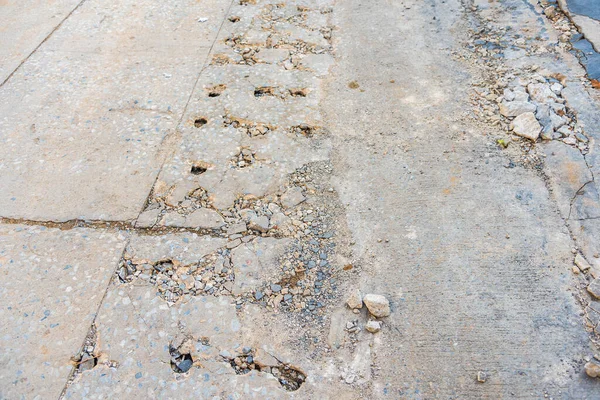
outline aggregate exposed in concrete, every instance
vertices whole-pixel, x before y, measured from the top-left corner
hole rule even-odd
[[[584,365],[599,348],[600,303],[587,289],[600,274],[600,189],[598,180],[599,96],[569,43],[582,29],[572,14],[569,23],[553,1],[355,1],[309,0],[286,2],[266,0],[152,1],[0,2],[0,18],[7,21],[0,33],[0,141],[0,318],[0,398],[182,398],[342,399],[429,398],[596,398],[599,381],[585,375]],[[567,133],[533,141],[514,136],[509,127],[514,114],[499,112],[508,92],[537,111],[551,97]],[[345,303],[355,293],[383,295],[390,303],[390,316],[375,317],[355,298],[351,310]]]

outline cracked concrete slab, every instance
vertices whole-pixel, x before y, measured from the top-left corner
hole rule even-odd
[[[72,367],[71,357],[76,355],[101,303],[105,290],[125,247],[125,238],[118,233],[99,230],[79,229],[64,231],[36,226],[0,225],[0,268],[2,279],[0,290],[1,303],[0,316],[3,322],[0,331],[0,398],[38,398],[42,395],[53,398],[58,398],[64,387]]]
[[[190,93],[220,26],[220,22],[230,2],[216,1],[200,4],[194,1],[180,2],[101,2],[90,0],[80,7],[12,77],[0,90],[0,94],[5,100],[0,107],[0,130],[5,133],[2,140],[0,185],[5,188],[0,198],[1,217],[61,221],[76,219],[97,220],[131,220],[137,217],[150,191],[163,159],[159,149],[164,138],[175,131],[188,98],[180,93]],[[212,15],[211,19],[203,24],[196,21],[201,14]]]
[[[55,2],[50,2],[42,0],[7,0],[0,3],[0,18],[3,22],[0,32],[0,82],[1,85],[18,67],[61,23],[82,1],[78,0],[71,0]]]

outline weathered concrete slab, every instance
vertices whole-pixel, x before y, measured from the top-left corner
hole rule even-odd
[[[0,129],[2,133],[0,186],[4,189],[0,198],[0,214],[4,217],[59,221],[73,219],[131,220],[137,216],[150,190],[162,161],[158,151],[163,138],[175,128],[229,3],[224,1],[197,2],[191,0],[184,2],[86,1],[12,77],[0,90],[0,95],[4,100],[0,106]],[[206,23],[197,22],[200,16],[210,17]]]
[[[466,65],[453,62],[448,50],[457,45],[449,32],[462,24],[452,18],[457,1],[411,4],[410,8],[386,2],[352,2],[338,5],[340,13],[336,15],[340,31],[339,68],[330,86],[326,104],[329,126],[335,137],[336,189],[347,207],[346,214],[354,242],[353,254],[363,267],[359,287],[363,292],[386,294],[393,308],[371,350],[355,367],[362,381],[371,382],[369,398],[482,398],[536,397],[593,398],[595,385],[580,374],[577,355],[589,351],[587,335],[577,314],[578,305],[568,291],[573,284],[571,242],[567,229],[547,191],[545,182],[532,171],[521,167],[507,168],[506,152],[492,142],[503,134],[467,118],[470,80],[463,72]],[[561,197],[574,194],[590,175],[578,150],[574,150],[582,163],[555,173],[572,175]],[[372,34],[374,25],[388,34],[381,42]],[[488,372],[487,383],[477,383],[477,371]],[[371,376],[366,366],[375,361],[377,376]],[[363,92],[347,87],[352,80],[358,82]],[[390,51],[389,43],[404,43]],[[530,12],[524,4],[518,11]]]
[[[70,358],[78,353],[102,299],[109,281],[125,246],[124,237],[117,233],[84,229],[76,229],[68,231],[16,225],[0,225],[0,273],[2,277],[0,285],[0,318],[3,322],[0,326],[0,398],[58,398],[65,385],[72,366]]]
[[[37,0],[6,0],[0,3],[0,19],[2,23],[0,30],[0,84],[4,82],[8,77],[67,16],[82,0],[51,1]]]

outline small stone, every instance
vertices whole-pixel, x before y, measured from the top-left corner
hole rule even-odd
[[[191,359],[186,358],[177,365],[177,366],[182,372],[183,373],[187,372],[192,367],[193,363]]]
[[[356,290],[352,290],[349,296],[347,301],[347,305],[352,309],[358,309],[362,308],[363,303],[362,299],[362,295],[358,289],[354,289]]]
[[[535,116],[532,112],[526,112],[516,117],[512,122],[510,126],[514,133],[518,135],[534,141],[539,137],[540,132],[542,128]]]
[[[365,327],[366,330],[372,333],[376,333],[380,331],[381,329],[381,322],[379,321],[370,320],[372,321],[368,321]]]
[[[391,312],[389,302],[384,296],[375,294],[368,294],[364,296],[363,301],[369,311],[373,316],[378,317],[385,317],[389,316]]]
[[[255,299],[258,301],[260,301],[263,297],[264,296],[262,292],[260,291],[256,291],[254,295]]]
[[[485,383],[487,380],[487,374],[485,372],[479,371],[477,374],[477,382],[481,383]]]
[[[550,88],[556,95],[560,95],[563,88],[563,87],[560,83],[556,82],[552,84]]]
[[[268,217],[266,216],[259,216],[261,217],[256,217],[251,219],[248,225],[249,228],[260,232],[265,233],[269,230],[269,226],[270,222]]]
[[[574,264],[583,272],[585,272],[591,268],[591,266],[579,252],[575,257]]]
[[[600,279],[596,278],[588,285],[587,290],[591,295],[597,299],[600,299]]]
[[[301,203],[306,200],[306,199],[302,192],[302,189],[298,187],[292,187],[285,192],[281,197],[281,202],[284,207],[290,208],[295,206]]]
[[[282,287],[278,284],[271,284],[270,287],[272,291],[276,293],[281,291]]]
[[[587,375],[593,378],[598,377],[600,377],[600,362],[599,362],[595,359],[593,359],[586,363],[584,367]]]

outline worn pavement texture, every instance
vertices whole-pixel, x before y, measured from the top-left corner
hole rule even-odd
[[[580,0],[347,0],[176,0],[0,1],[0,285],[0,399],[600,399],[600,305],[600,161],[600,87],[597,58],[598,14],[592,3]]]

